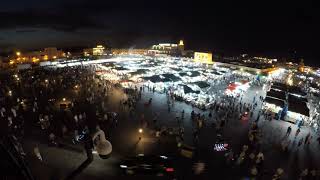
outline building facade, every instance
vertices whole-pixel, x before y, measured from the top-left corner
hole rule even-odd
[[[212,55],[212,53],[196,52],[194,54],[194,61],[196,62],[208,64],[213,64]]]
[[[43,52],[41,52],[41,59],[46,60],[50,60],[65,57],[66,55],[63,51],[59,50],[55,47],[48,47],[50,48],[45,48]]]
[[[102,56],[106,54],[106,48],[102,45],[97,45],[96,47],[92,48],[87,48],[83,50],[83,56],[87,57],[92,56]]]
[[[10,65],[28,63],[36,63],[41,61],[56,60],[54,59],[65,58],[66,56],[66,54],[61,50],[59,50],[55,47],[49,47],[47,48],[46,48],[42,51],[33,51],[24,53],[22,52],[17,52],[9,57],[9,63]]]
[[[179,44],[163,43],[157,44],[159,45],[154,45],[148,50],[147,54],[150,55],[167,55],[176,56],[180,56],[184,54],[184,44],[183,40],[180,40]]]
[[[105,51],[105,47],[101,45],[97,45],[97,47],[93,48],[92,54],[94,55],[92,56],[100,56],[104,55]]]

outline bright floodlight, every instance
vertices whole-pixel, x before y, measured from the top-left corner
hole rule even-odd
[[[139,131],[139,133],[143,133],[143,129],[140,128]]]

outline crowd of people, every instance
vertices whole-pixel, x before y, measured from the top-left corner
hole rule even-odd
[[[227,163],[231,166],[236,165],[236,167],[246,167],[248,170],[247,176],[249,176],[253,179],[258,179],[271,173],[274,180],[283,178],[285,173],[284,168],[279,167],[279,168],[272,170],[268,170],[263,166],[265,158],[262,145],[264,135],[258,124],[262,121],[268,122],[273,120],[275,117],[273,113],[262,108],[264,102],[264,98],[256,94],[249,103],[243,100],[243,95],[237,96],[228,96],[226,95],[217,100],[215,100],[209,108],[208,118],[203,114],[191,112],[190,116],[194,125],[193,131],[194,145],[197,146],[201,129],[206,125],[212,124],[217,133],[217,138],[220,138],[224,131],[228,131],[228,123],[233,123],[229,121],[246,121],[250,127],[248,133],[248,144],[244,144],[238,154],[231,149],[225,154]],[[282,140],[281,145],[283,151],[286,152],[290,151],[289,146],[293,149],[298,149],[302,144],[308,146],[313,138],[310,132],[305,137],[301,137],[296,147],[290,140],[289,137],[291,130],[291,126],[289,126],[287,133]],[[315,178],[319,177],[319,173],[317,169],[311,166],[310,168],[313,173],[308,173],[308,169],[304,169],[301,174],[296,175],[300,178]],[[169,114],[175,102],[176,98],[173,93],[167,91],[167,97],[168,112]],[[184,116],[184,110],[182,110],[181,117],[177,117],[178,126]],[[294,137],[297,138],[301,130],[301,126],[297,125],[297,130]],[[183,143],[183,137],[177,139],[178,147],[181,147],[180,143]],[[261,83],[252,83],[257,86],[261,86]],[[234,80],[242,77],[236,76],[238,77],[232,77]]]
[[[102,81],[95,74],[95,66],[85,67],[80,66],[76,67],[70,67],[54,69],[48,69],[38,68],[30,70],[6,72],[1,75],[0,108],[1,113],[0,118],[1,137],[8,136],[14,136],[17,142],[23,142],[26,133],[28,137],[38,135],[38,137],[47,137],[39,140],[43,141],[47,141],[48,145],[59,146],[57,139],[67,138],[69,140],[78,138],[82,131],[89,130],[91,133],[102,127],[107,133],[112,128],[116,127],[118,120],[115,113],[109,112],[105,104],[110,92],[114,85],[106,81]],[[35,145],[35,155],[40,158],[41,149]],[[20,145],[21,154],[25,154],[23,150]]]
[[[34,136],[39,133],[49,145],[59,147],[59,140],[64,139],[70,140],[78,139],[82,131],[96,132],[99,128],[106,132],[107,137],[111,136],[111,130],[116,128],[120,120],[116,112],[111,112],[107,104],[115,88],[121,88],[116,84],[105,80],[95,74],[96,65],[50,69],[39,68],[17,72],[7,72],[0,76],[0,132],[2,136],[14,136],[17,143],[17,148],[22,156],[26,155],[20,143],[27,137]],[[212,103],[208,110],[198,113],[194,111],[188,112],[180,109],[181,115],[176,117],[177,129],[169,128],[158,123],[159,114],[155,113],[153,119],[149,120],[142,115],[137,114],[135,110],[145,91],[156,93],[154,87],[145,85],[127,89],[122,89],[125,95],[120,99],[118,112],[127,111],[131,117],[139,117],[139,127],[146,129],[154,130],[155,137],[159,138],[168,134],[175,134],[179,149],[183,147],[185,131],[182,122],[189,112],[193,126],[193,138],[194,146],[197,147],[202,129],[207,126],[214,128],[218,137],[222,137],[234,121],[247,123],[249,127],[247,144],[242,144],[242,148],[238,151],[231,148],[225,153],[226,163],[231,167],[248,168],[247,175],[254,179],[264,176],[265,172],[264,165],[265,157],[262,146],[264,135],[260,126],[261,121],[272,121],[273,117],[269,112],[260,110],[264,100],[262,96],[256,94],[250,102],[245,101],[243,95],[237,96],[230,96],[224,95]],[[291,134],[293,128],[289,126],[281,144],[281,149],[287,153],[292,148],[298,148],[302,145],[308,146],[314,138],[310,133],[301,138],[299,127],[293,136],[298,142],[297,147],[293,147],[293,142],[288,138]],[[168,113],[172,113],[176,99],[175,94],[169,90],[163,89],[167,96],[167,103]],[[315,178],[319,175],[316,167],[308,167],[302,171],[299,177],[303,178],[310,177]],[[273,179],[281,179],[285,173],[283,168],[271,169],[273,173]],[[45,158],[41,156],[41,149],[35,144],[33,153],[41,161]],[[152,97],[144,103],[144,109],[152,105]],[[237,75],[223,81],[229,81],[244,77]]]

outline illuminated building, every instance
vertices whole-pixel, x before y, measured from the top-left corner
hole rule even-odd
[[[35,63],[39,62],[40,60],[40,59],[36,57],[32,57],[32,62]]]
[[[43,60],[50,60],[64,57],[65,55],[66,54],[62,51],[61,50],[57,50],[57,48],[53,47],[48,47],[50,48],[45,48],[43,52],[40,53],[42,61]]]
[[[151,55],[171,55],[178,56],[183,54],[184,48],[184,44],[183,40],[180,40],[179,44],[163,43],[161,43],[157,45],[153,45],[149,51],[148,49],[148,54]]]
[[[15,60],[11,62],[13,62],[18,63],[16,64],[27,63],[31,63],[29,62],[37,63],[40,61],[44,61],[53,60],[61,58],[63,58],[66,56],[64,52],[54,47],[48,47],[50,48],[46,48],[42,51],[33,51],[24,53],[18,52],[14,53],[16,54],[11,57]],[[14,63],[10,63],[12,64]]]
[[[298,70],[301,72],[304,72],[305,68],[304,67],[304,61],[302,58],[299,64]]]
[[[46,55],[42,58],[45,60],[48,60],[48,58],[49,60],[48,55]]]
[[[104,55],[104,53],[105,47],[101,45],[97,45],[97,47],[93,48],[92,53],[92,55],[96,56],[100,56]]]
[[[209,64],[213,64],[212,57],[212,53],[211,53],[195,52],[194,55],[194,61],[197,62]]]
[[[96,47],[92,48],[87,48],[83,50],[83,56],[87,57],[92,56],[102,56],[106,54],[106,49],[105,47],[101,45],[97,45]]]
[[[178,46],[179,49],[182,53],[184,50],[184,41],[182,40],[180,40]]]
[[[83,55],[86,57],[91,56],[93,53],[93,49],[91,48],[87,48],[83,50]]]
[[[250,61],[258,63],[269,63],[270,64],[275,63],[279,60],[270,58],[262,57],[253,57],[252,60],[248,59],[249,61],[250,63]]]
[[[184,45],[184,41],[182,40],[180,40],[178,46],[179,52],[180,50],[181,55],[185,56],[187,53],[185,52]]]
[[[272,64],[266,63],[261,63],[243,62],[232,61],[224,62],[219,62],[215,61],[215,64],[218,66],[230,68],[236,70],[236,69],[242,71],[249,72],[253,74],[257,74],[264,75],[272,74],[276,73],[279,69],[278,67]]]

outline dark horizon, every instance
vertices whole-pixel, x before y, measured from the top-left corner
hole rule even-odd
[[[182,38],[185,42],[187,49],[205,51],[222,52],[226,55],[245,53],[266,56],[289,57],[296,51],[296,57],[305,59],[306,64],[315,65],[320,65],[317,54],[318,50],[319,15],[314,5],[310,2],[273,3],[269,1],[256,3],[252,2],[224,2],[218,1],[210,3],[201,3],[180,1],[152,4],[148,1],[134,2],[129,1],[115,2],[79,0],[71,0],[66,2],[62,0],[50,1],[31,0],[27,2],[20,0],[5,1],[0,8],[0,17],[2,24],[0,28],[0,52],[16,49],[36,49],[54,46],[59,48],[80,47],[87,47],[100,43],[116,48],[129,47],[145,48],[153,44],[161,42],[175,42]]]

